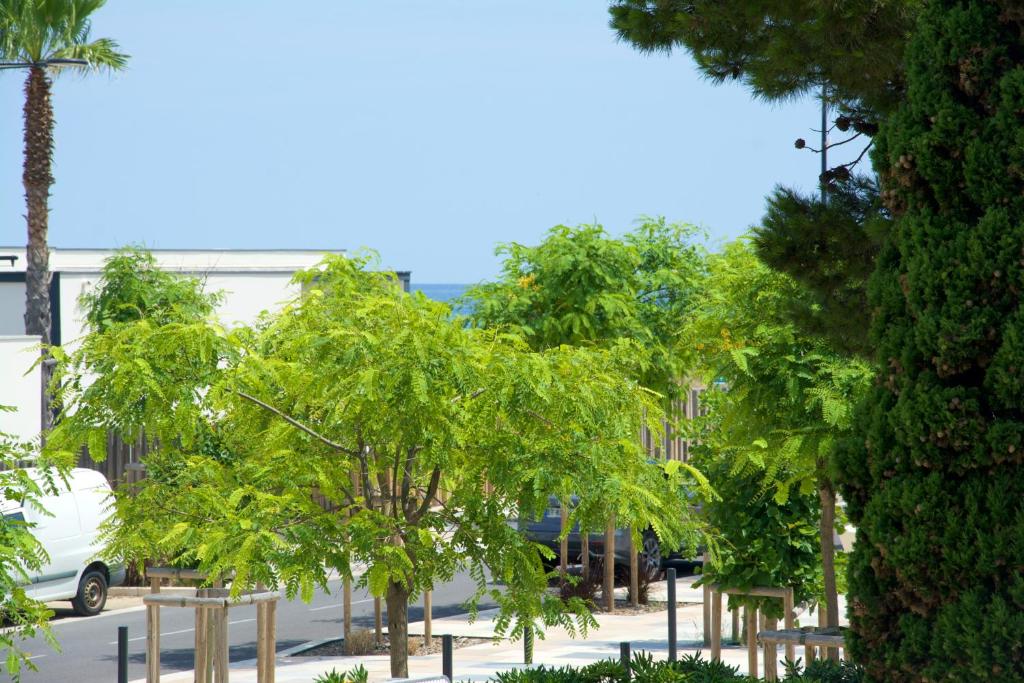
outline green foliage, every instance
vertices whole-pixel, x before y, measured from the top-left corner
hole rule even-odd
[[[631,671],[629,676],[619,661],[605,660],[581,667],[565,666],[557,668],[543,666],[498,672],[495,677],[498,683],[626,683],[631,680],[640,683],[748,683],[755,679],[738,673],[737,669],[722,662],[703,660],[699,654],[684,656],[675,662],[654,659],[648,652],[636,652],[630,664]],[[790,664],[780,681],[787,683],[861,683],[864,675],[859,668],[848,662],[815,661],[804,670],[797,664]]]
[[[1020,655],[1020,635],[1024,630],[1024,547],[1024,418],[1021,413],[1024,324],[1020,303],[1024,233],[1024,146],[1020,145],[1024,104],[1024,50],[1020,4],[1007,2],[928,2],[907,51],[908,94],[905,102],[882,127],[874,160],[882,172],[884,196],[897,219],[885,242],[870,291],[876,311],[872,334],[878,349],[879,376],[858,417],[861,428],[843,451],[843,494],[859,534],[850,567],[852,651],[872,680],[889,682],[953,680],[1018,681],[1024,678],[1024,659]]]
[[[334,667],[331,671],[318,676],[314,679],[314,683],[367,683],[369,675],[364,666],[361,664],[340,674]]]
[[[866,388],[871,371],[867,364],[835,353],[821,339],[804,335],[788,315],[794,301],[807,301],[807,293],[796,281],[763,265],[745,240],[727,244],[721,253],[709,257],[707,283],[698,308],[686,332],[700,353],[700,371],[707,384],[727,385],[728,391],[706,391],[704,399],[711,415],[699,425],[701,439],[718,455],[730,458],[735,474],[753,470],[762,472],[765,487],[774,487],[778,502],[784,502],[793,486],[809,493],[820,476],[827,476],[827,460],[836,438],[851,429],[853,404]]]
[[[0,61],[35,63],[51,59],[82,59],[88,62],[87,66],[74,68],[99,68],[115,70],[123,68],[127,62],[127,56],[119,51],[116,41],[105,38],[90,40],[91,16],[105,4],[105,0],[0,0]]]
[[[24,588],[31,574],[38,572],[48,559],[45,551],[32,535],[30,525],[15,518],[0,515],[0,620],[3,624],[0,634],[0,654],[4,659],[3,670],[10,679],[17,681],[23,669],[35,670],[28,653],[19,648],[19,641],[42,634],[51,647],[58,647],[47,624],[53,613],[41,603],[27,597]],[[36,461],[37,475],[32,478],[22,466],[22,462],[31,458],[34,449],[28,444],[20,443],[9,435],[0,433],[0,504],[10,501],[46,512],[40,506],[39,497],[57,492],[61,483],[60,476],[67,468],[45,461]],[[0,405],[0,410],[7,411],[12,409]]]
[[[202,320],[212,314],[221,297],[205,293],[202,282],[196,278],[177,275],[158,268],[156,260],[151,253],[139,247],[128,247],[119,250],[105,261],[101,276],[97,284],[78,298],[89,330],[104,332],[115,325],[145,319],[156,325],[165,325],[178,321]]]
[[[367,567],[357,582],[389,600],[389,611],[466,569],[479,585],[470,605],[485,596],[502,606],[498,630],[520,632],[523,624],[561,625],[576,633],[594,625],[581,600],[564,603],[549,593],[539,549],[508,524],[509,510],[541,515],[550,495],[581,494],[571,519],[593,528],[613,514],[627,525],[655,528],[668,542],[680,542],[693,525],[687,521],[683,484],[695,487],[686,468],[670,472],[649,463],[635,437],[643,421],[660,418],[655,396],[635,383],[637,349],[626,341],[598,349],[558,348],[532,352],[517,336],[466,327],[442,304],[402,292],[391,275],[370,271],[368,259],[332,257],[296,278],[304,291],[277,314],[265,316],[257,325],[228,332],[207,320],[131,320],[91,332],[73,353],[59,355],[53,388],[67,412],[48,438],[48,451],[73,454],[92,437],[111,429],[133,435],[145,426],[149,475],[135,491],[118,493],[116,522],[108,531],[111,553],[124,557],[167,557],[215,575],[234,570],[233,595],[260,582],[308,599],[332,569],[351,577],[357,563]],[[488,575],[506,587],[501,593],[488,587]]]
[[[686,318],[693,307],[703,268],[703,251],[693,244],[697,229],[685,224],[669,224],[663,219],[645,218],[621,239],[613,238],[599,225],[555,226],[540,244],[532,247],[514,243],[501,245],[497,253],[505,258],[498,281],[479,285],[467,291],[466,300],[473,310],[472,321],[477,326],[507,329],[522,335],[534,350],[551,349],[563,344],[608,347],[628,338],[645,351],[639,377],[643,385],[674,399],[686,391],[678,382],[687,374],[692,358],[687,347],[678,344],[679,321]]]
[[[610,9],[612,27],[621,39],[644,51],[669,51],[681,47],[691,54],[703,74],[716,82],[740,79],[759,97],[771,100],[789,99],[818,89],[825,81],[839,100],[877,111],[886,109],[900,96],[902,77],[902,60],[907,34],[922,3],[918,0],[863,0],[840,2],[789,0],[613,0]]]
[[[819,538],[820,505],[816,493],[793,492],[781,503],[765,490],[762,472],[758,470],[736,473],[728,459],[704,452],[693,461],[708,477],[721,499],[704,503],[704,511],[711,526],[720,536],[718,562],[706,564],[700,584],[709,583],[744,589],[759,586],[792,586],[796,602],[819,602],[821,593],[821,564]],[[753,605],[772,618],[783,618],[782,601],[775,599],[729,596],[729,609]],[[788,473],[783,470],[778,474],[784,478]]]
[[[785,188],[777,188],[768,201],[768,209],[761,226],[754,229],[752,239],[756,254],[768,266],[791,277],[804,288],[806,295],[790,298],[786,312],[804,336],[824,338],[836,352],[868,359],[873,355],[868,336],[871,311],[867,301],[867,281],[873,271],[879,242],[888,225],[888,215],[881,207],[876,183],[864,177],[857,177],[846,183],[836,185],[829,190],[828,203],[823,205],[818,195],[806,196]]]

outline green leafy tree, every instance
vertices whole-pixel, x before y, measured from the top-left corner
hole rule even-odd
[[[21,640],[34,637],[41,633],[52,647],[57,648],[57,644],[48,626],[48,619],[54,614],[46,606],[28,597],[25,590],[32,573],[37,573],[48,559],[45,551],[32,535],[31,525],[9,513],[9,505],[30,506],[44,512],[39,502],[42,496],[56,493],[60,487],[60,474],[67,469],[45,461],[36,462],[36,473],[33,477],[23,466],[23,462],[33,458],[34,450],[30,444],[21,443],[11,435],[0,433],[0,620],[5,625],[0,631],[0,654],[4,655],[4,667],[9,678],[18,682],[23,669],[35,670],[28,653],[18,647]],[[12,411],[8,407],[0,406],[1,411]]]
[[[819,537],[827,613],[832,623],[838,618],[833,543],[835,499],[830,459],[834,444],[851,430],[853,406],[866,389],[871,374],[870,365],[836,353],[821,338],[805,336],[788,315],[794,299],[807,298],[807,291],[792,279],[763,265],[745,239],[726,245],[722,253],[709,256],[707,283],[686,334],[701,353],[699,368],[706,381],[725,385],[728,390],[704,392],[710,415],[699,435],[708,450],[731,463],[733,475],[744,477],[759,473],[763,489],[771,492],[777,504],[785,507],[793,489],[805,496],[817,491],[821,509]],[[758,499],[745,496],[735,500],[739,511]]]
[[[908,98],[882,126],[874,161],[883,172],[883,194],[897,219],[883,246],[871,288],[879,375],[858,419],[861,429],[843,452],[843,494],[858,532],[850,573],[852,653],[866,667],[870,680],[891,682],[953,680],[1017,681],[1024,678],[1019,636],[1024,629],[1024,512],[1024,420],[1021,413],[1024,324],[1020,304],[1024,227],[1024,148],[1020,145],[1024,94],[1024,17],[1017,2],[933,2],[926,5],[907,50]]]
[[[88,331],[103,332],[116,325],[145,319],[156,325],[164,325],[181,320],[201,320],[210,316],[221,299],[220,294],[206,292],[202,281],[193,277],[186,277],[160,269],[152,253],[140,247],[133,246],[121,249],[105,261],[99,281],[79,297],[79,304],[85,314]]]
[[[703,269],[703,250],[694,244],[697,228],[681,223],[668,223],[663,219],[646,218],[620,239],[611,237],[600,225],[555,226],[539,245],[502,244],[496,252],[504,258],[499,279],[470,288],[465,297],[474,325],[511,330],[521,335],[533,349],[544,350],[564,345],[607,347],[628,339],[639,345],[646,353],[638,378],[642,384],[661,393],[669,401],[686,393],[682,383],[693,357],[687,346],[678,344],[680,323],[692,310]]]
[[[116,43],[108,38],[90,39],[91,16],[105,4],[105,0],[0,0],[0,66],[27,68],[24,109],[24,159],[23,180],[27,208],[26,217],[28,232],[26,274],[27,305],[25,314],[26,334],[41,336],[44,344],[50,343],[51,319],[47,234],[49,211],[48,207],[49,191],[53,181],[52,170],[54,117],[51,100],[52,81],[51,74],[58,69],[70,68],[76,70],[100,69],[117,70],[124,67],[128,57],[119,51]]]
[[[703,511],[719,539],[717,562],[705,564],[700,582],[744,589],[760,586],[792,587],[796,603],[819,603],[822,599],[822,567],[819,540],[820,505],[817,494],[793,489],[781,503],[766,486],[763,470],[748,467],[738,470],[728,451],[720,452],[706,445],[697,446],[693,462],[708,478],[718,497],[704,502]],[[771,618],[782,619],[782,603],[779,599],[729,596],[729,609],[752,605]],[[792,474],[784,468],[776,473],[781,479],[789,478]]]
[[[108,531],[113,555],[163,556],[194,565],[215,575],[234,570],[233,594],[260,582],[308,598],[332,569],[350,578],[364,565],[359,581],[387,602],[393,676],[407,675],[407,606],[410,598],[466,569],[479,584],[471,604],[486,594],[503,608],[497,628],[506,633],[515,625],[562,625],[573,631],[590,627],[593,621],[580,601],[563,602],[547,592],[540,548],[524,539],[508,522],[509,514],[540,514],[550,496],[582,492],[573,520],[590,526],[612,514],[645,528],[650,523],[667,539],[680,539],[687,530],[681,484],[686,472],[651,466],[634,438],[643,420],[660,415],[654,397],[631,379],[636,349],[626,343],[605,349],[560,348],[536,353],[506,334],[467,328],[442,304],[402,293],[391,275],[367,271],[365,259],[331,258],[297,277],[304,294],[256,325],[227,332],[207,320],[129,320],[88,334],[73,355],[61,354],[55,381],[62,403],[70,408],[47,440],[49,450],[71,453],[112,428],[129,435],[144,426],[152,449],[146,460],[150,475],[135,492],[117,495],[117,523]],[[487,574],[506,586],[503,592],[487,587]],[[105,358],[101,373],[89,359]]]

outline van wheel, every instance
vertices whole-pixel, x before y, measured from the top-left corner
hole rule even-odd
[[[71,601],[74,612],[80,616],[93,616],[100,613],[104,607],[107,599],[108,588],[106,578],[102,572],[93,570],[85,573],[80,582],[77,595]]]

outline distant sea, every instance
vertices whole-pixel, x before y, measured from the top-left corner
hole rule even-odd
[[[438,301],[447,302],[462,295],[470,285],[466,284],[416,284],[415,282],[411,284],[412,291],[421,291],[429,298]]]
[[[411,290],[421,292],[430,299],[447,303],[452,303],[453,300],[463,295],[470,285],[466,284],[421,284],[411,283]],[[469,311],[461,307],[457,307],[454,312],[458,314],[466,315]]]

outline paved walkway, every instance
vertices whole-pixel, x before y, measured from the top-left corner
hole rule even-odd
[[[544,639],[535,640],[534,663],[556,666],[585,664],[608,658],[618,658],[620,641],[630,641],[634,651],[647,650],[659,659],[667,658],[667,611],[661,611],[638,615],[595,614],[601,628],[589,632],[587,639],[574,639],[561,629],[547,631]],[[522,641],[512,643],[504,640],[456,649],[453,654],[454,672],[456,681],[482,681],[491,678],[495,672],[524,666]],[[334,669],[342,672],[361,664],[370,672],[370,681],[383,681],[389,678],[389,660],[385,656],[316,658],[292,656],[282,653],[277,660],[276,683],[311,683],[319,675]],[[709,658],[709,650],[702,645],[703,623],[702,591],[690,585],[694,578],[686,577],[677,584],[677,602],[678,651],[680,656],[697,653]],[[432,633],[459,636],[493,637],[493,611],[480,612],[477,621],[470,624],[466,615],[434,619]],[[440,654],[410,658],[409,673],[412,678],[441,675],[442,667]],[[255,661],[231,664],[230,683],[256,683]],[[723,644],[722,659],[745,673],[747,662],[746,648]],[[192,680],[192,672],[162,676],[167,683],[179,683]],[[664,600],[665,586],[663,582],[652,586],[651,598]],[[723,632],[729,634],[731,626],[731,616],[726,610],[723,614]],[[410,623],[410,634],[422,633],[422,622]],[[785,651],[780,646],[778,653],[780,663]]]

